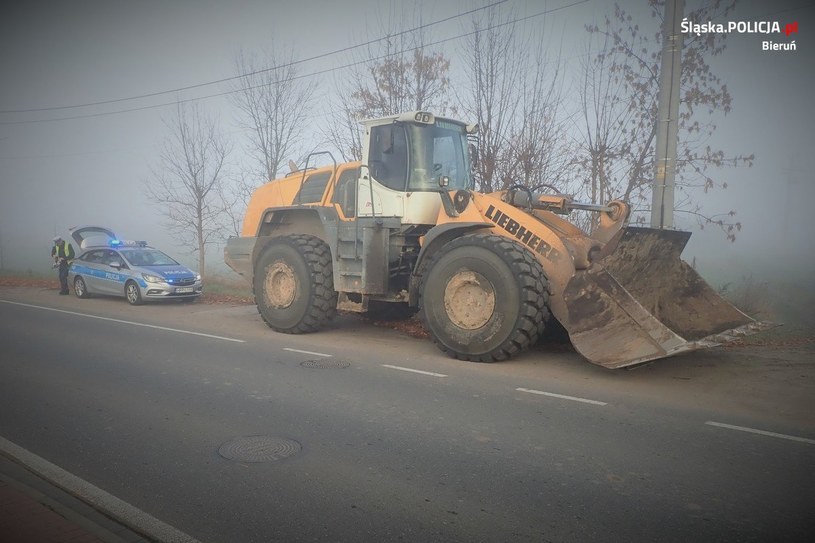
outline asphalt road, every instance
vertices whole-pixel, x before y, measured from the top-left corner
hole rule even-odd
[[[568,349],[536,350],[511,362],[489,365],[458,362],[442,356],[429,341],[413,339],[351,316],[342,316],[326,331],[305,336],[279,335],[264,327],[252,306],[154,305],[133,308],[119,299],[59,297],[51,290],[0,287],[0,435],[202,542],[340,541],[808,541],[815,527],[815,392],[813,352],[716,350],[665,360],[634,371],[612,371],[590,365]]]

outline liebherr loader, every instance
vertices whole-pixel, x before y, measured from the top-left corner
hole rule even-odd
[[[251,282],[259,314],[272,329],[286,333],[316,332],[340,310],[363,312],[389,303],[417,309],[425,326],[440,349],[458,359],[488,362],[506,359],[534,345],[554,317],[564,327],[577,351],[591,362],[615,369],[695,349],[720,344],[765,328],[724,300],[679,256],[691,234],[687,232],[628,227],[629,205],[619,200],[600,205],[577,203],[567,196],[540,194],[521,186],[487,194],[473,191],[468,138],[478,127],[425,112],[413,112],[361,122],[365,131],[362,161],[311,169],[307,166],[257,188],[247,208],[241,236],[229,239],[224,256],[228,265]],[[588,234],[564,218],[576,209],[597,214],[593,231]]]

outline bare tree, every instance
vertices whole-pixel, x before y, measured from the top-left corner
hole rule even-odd
[[[282,164],[298,152],[307,128],[316,86],[314,82],[299,77],[293,52],[272,51],[260,57],[239,52],[234,63],[240,76],[236,81],[235,92],[231,95],[233,104],[241,111],[241,127],[248,133],[249,146],[248,153],[254,163],[254,168],[249,169],[239,178],[238,185],[245,204],[254,188],[277,177]]]
[[[571,169],[570,141],[567,137],[565,122],[561,115],[562,105],[562,81],[558,62],[547,61],[541,43],[536,56],[528,58],[529,68],[523,71],[520,77],[519,104],[516,117],[513,121],[508,143],[506,167],[503,176],[502,189],[511,184],[520,184],[531,188],[562,192],[567,184]]]
[[[331,106],[330,120],[323,132],[326,139],[347,160],[360,160],[362,153],[358,122],[363,119],[386,116],[413,110],[429,110],[442,115],[448,107],[449,75],[450,62],[442,53],[430,50],[425,44],[425,36],[422,30],[407,32],[399,28],[410,18],[391,13],[391,21],[376,25],[382,28],[391,28],[391,35],[368,47],[365,54],[354,60],[358,67],[350,70],[337,79],[335,87],[340,90]],[[421,27],[420,19],[416,27]]]
[[[203,114],[198,104],[186,105],[179,103],[174,118],[164,121],[170,132],[160,156],[160,163],[146,183],[148,197],[159,205],[161,213],[166,217],[168,229],[185,245],[193,247],[192,251],[198,253],[199,273],[205,273],[206,246],[222,237],[221,219],[223,208],[219,195],[225,178],[225,167],[230,148],[221,135],[218,121]]]
[[[492,192],[500,186],[502,178],[502,162],[506,153],[506,142],[509,138],[511,120],[516,116],[518,105],[517,95],[518,79],[521,69],[521,60],[516,53],[518,48],[515,31],[516,25],[507,21],[512,19],[512,13],[505,15],[506,21],[498,18],[499,10],[492,8],[486,15],[476,16],[472,19],[472,33],[467,41],[465,52],[468,93],[462,105],[463,112],[479,124],[478,140],[479,158],[476,170],[476,181],[480,190],[484,192]]]
[[[325,125],[322,131],[323,136],[328,143],[339,152],[343,160],[347,162],[362,160],[362,139],[359,123],[364,117],[358,114],[354,105],[346,92],[340,92],[337,99],[331,101],[331,110],[328,116],[329,121]],[[342,85],[348,83],[344,82],[334,86],[343,89]]]
[[[663,0],[649,0],[652,17],[659,22],[659,30],[652,34],[643,31],[633,16],[615,4],[614,16],[606,17],[605,24],[586,26],[589,33],[604,37],[604,48],[585,65],[581,98],[587,109],[581,147],[583,155],[577,159],[590,174],[591,186],[590,196],[597,202],[612,195],[630,200],[638,211],[649,211],[656,124],[659,64]],[[701,226],[716,225],[732,242],[742,225],[734,219],[735,211],[716,214],[704,212],[698,189],[726,188],[726,183],[718,183],[713,176],[717,169],[726,166],[751,166],[755,155],[727,156],[723,150],[711,148],[709,141],[716,129],[715,115],[730,113],[732,97],[724,82],[711,70],[708,60],[726,50],[726,34],[708,33],[685,36],[681,72],[681,100],[678,124],[679,134],[675,211],[691,214]],[[702,21],[718,20],[733,11],[735,0],[714,0],[687,14],[689,20]]]
[[[381,60],[371,62],[365,67],[366,77],[359,78],[354,81],[351,101],[355,108],[357,116],[374,117],[392,115],[406,111],[432,109],[440,113],[445,109],[445,93],[449,83],[447,75],[450,63],[441,53],[428,52],[420,45],[411,49],[406,41],[396,42],[397,46],[389,39],[387,43],[385,57]],[[408,50],[402,49],[407,46]]]
[[[472,19],[470,35],[462,55],[464,61],[466,81],[461,87],[467,90],[458,98],[464,115],[478,122],[479,130],[477,134],[479,153],[476,175],[477,189],[486,192],[502,189],[514,184],[521,184],[529,187],[558,185],[568,166],[568,155],[563,149],[569,145],[564,135],[560,118],[561,80],[558,61],[548,61],[544,54],[543,33],[526,31],[514,21],[514,14],[494,8]]]
[[[589,41],[588,54],[581,59],[579,76],[575,82],[578,100],[573,131],[576,135],[576,144],[573,151],[575,172],[569,191],[580,199],[596,203],[602,203],[615,198],[628,199],[632,187],[625,185],[625,169],[631,161],[629,155],[636,149],[647,149],[655,134],[655,125],[649,125],[631,101],[624,78],[615,77],[616,64],[613,55],[608,54],[611,38],[604,36],[598,52],[592,54],[593,39]],[[589,231],[593,226],[590,221],[593,216],[585,215],[580,217],[586,221],[579,224]]]

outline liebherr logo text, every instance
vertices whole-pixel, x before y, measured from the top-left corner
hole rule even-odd
[[[523,227],[520,223],[501,211],[490,205],[486,211],[485,215],[498,226],[502,228],[517,239],[523,243],[531,250],[543,256],[548,259],[553,259],[557,257],[558,251],[546,242],[532,232]]]

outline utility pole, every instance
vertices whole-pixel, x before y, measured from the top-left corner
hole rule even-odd
[[[680,26],[684,8],[684,0],[666,0],[663,28],[663,45],[661,59],[657,118],[655,169],[652,196],[651,227],[661,229],[673,227],[674,196],[677,147],[678,115],[680,98],[681,52],[683,45],[683,37]]]

